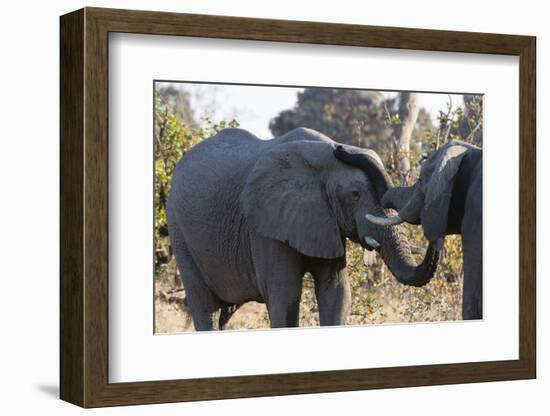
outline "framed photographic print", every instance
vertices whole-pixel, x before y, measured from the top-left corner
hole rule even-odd
[[[356,390],[534,378],[536,374],[535,293],[535,37],[90,8],[61,16],[61,294],[60,317],[61,399],[86,407]]]

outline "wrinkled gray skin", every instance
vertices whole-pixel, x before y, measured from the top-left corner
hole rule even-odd
[[[392,208],[398,211],[399,217],[409,223],[422,225],[427,239],[438,247],[446,235],[462,234],[464,279],[462,311],[463,319],[482,319],[482,149],[460,141],[453,141],[443,146],[431,155],[423,162],[419,179],[412,187],[396,187],[388,190],[383,197],[382,204],[385,208]],[[342,150],[334,155],[341,160],[349,162],[353,156]]]
[[[344,325],[350,306],[350,288],[345,272],[345,237],[360,243],[367,249],[376,249],[392,271],[402,279],[422,284],[433,276],[437,260],[437,252],[430,247],[423,262],[418,267],[412,261],[408,244],[399,228],[379,227],[365,220],[365,214],[385,215],[379,203],[381,197],[392,185],[377,155],[373,151],[347,147],[349,151],[368,161],[367,171],[339,162],[333,154],[336,143],[316,131],[299,128],[272,140],[264,141],[241,129],[226,129],[197,145],[180,160],[174,172],[167,210],[169,233],[196,330],[223,329],[233,312],[243,303],[253,300],[266,303],[272,328],[298,326],[303,273],[309,272],[313,275],[321,325]],[[364,241],[367,236],[380,243],[379,247],[370,246]]]

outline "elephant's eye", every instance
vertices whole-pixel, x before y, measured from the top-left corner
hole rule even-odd
[[[359,191],[355,190],[354,189],[351,193],[352,196],[354,200],[359,200],[360,196],[360,195]]]

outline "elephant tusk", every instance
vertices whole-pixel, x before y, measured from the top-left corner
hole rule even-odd
[[[373,215],[367,214],[366,215],[366,219],[372,223],[377,225],[384,226],[391,226],[400,224],[404,222],[404,220],[398,215],[391,216],[387,217],[378,217]]]
[[[380,247],[381,246],[380,243],[373,238],[365,235],[364,240],[366,244],[374,249],[376,249]]]

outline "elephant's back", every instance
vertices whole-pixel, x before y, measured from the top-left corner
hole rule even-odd
[[[261,140],[252,134],[240,129],[226,129],[198,144],[179,161],[174,171],[172,181],[172,192],[174,196],[182,200],[190,200],[207,199],[211,201],[220,190],[227,189],[237,192],[240,184],[237,179],[243,175],[252,167],[260,152]]]

